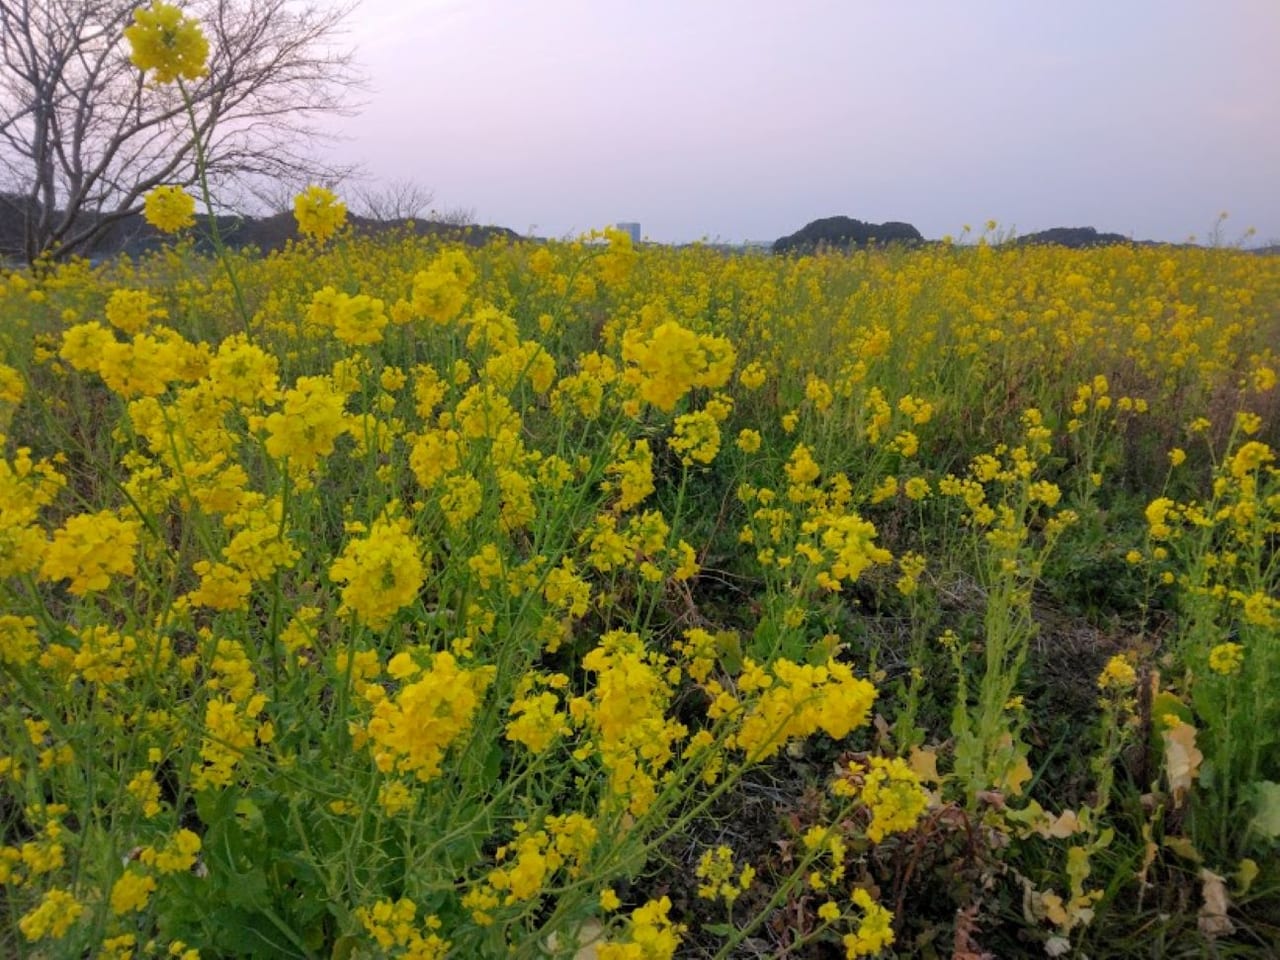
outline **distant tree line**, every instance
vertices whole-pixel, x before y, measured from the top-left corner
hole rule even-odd
[[[475,245],[481,245],[498,236],[511,240],[520,238],[516,232],[504,227],[474,225],[470,210],[452,210],[444,212],[426,211],[422,217],[372,217],[355,213],[347,216],[353,232],[370,234],[397,230],[411,232],[418,236],[441,236]],[[253,247],[264,252],[280,249],[288,241],[298,239],[297,226],[292,212],[281,212],[259,217],[225,215],[218,217],[219,233],[231,248]],[[112,217],[95,234],[92,242],[81,246],[77,252],[86,257],[105,257],[123,253],[136,256],[157,248],[167,242],[165,237],[144,221],[140,212]],[[0,257],[18,261],[24,260],[24,217],[0,215]],[[210,250],[206,224],[201,219],[194,232],[197,250]],[[0,209],[20,210],[27,197],[0,194]]]

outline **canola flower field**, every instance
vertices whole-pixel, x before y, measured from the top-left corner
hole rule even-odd
[[[572,956],[582,940],[599,957],[779,955],[906,955],[995,939],[1059,955],[1164,922],[1177,942],[1256,947],[1275,933],[1280,629],[1276,553],[1280,497],[1274,453],[1280,262],[1229,251],[1113,248],[1089,252],[976,245],[784,259],[632,246],[620,232],[579,242],[465,247],[340,233],[341,203],[314,189],[297,206],[305,241],[273,256],[234,255],[234,277],[182,241],[147,259],[10,272],[0,288],[4,351],[0,647],[6,953],[36,956]],[[752,785],[803,776],[807,785],[746,830],[736,824]]]
[[[194,198],[172,186],[148,195],[145,216],[174,239],[139,261],[45,263],[0,274],[0,891],[0,954],[24,957],[480,958],[1262,956],[1280,948],[1280,563],[1279,438],[1280,260],[1228,250],[1121,246],[1082,252],[977,242],[787,258],[640,246],[612,229],[574,242],[466,244],[351,233],[339,197],[313,186],[295,204],[300,240],[279,253],[196,253]],[[197,25],[157,2],[129,30],[136,65],[162,84],[197,78],[209,51]]]

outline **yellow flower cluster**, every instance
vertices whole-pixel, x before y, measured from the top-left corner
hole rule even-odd
[[[265,732],[258,719],[267,702],[263,694],[254,694],[241,704],[232,698],[218,697],[209,700],[205,707],[204,730],[200,750],[200,763],[192,765],[193,784],[196,790],[227,786],[233,782],[237,766],[247,751],[253,747],[258,739],[269,739],[269,727]]]
[[[704,852],[695,870],[695,876],[702,881],[697,890],[699,897],[710,900],[722,900],[729,906],[740,897],[750,886],[755,878],[755,868],[745,863],[740,869],[735,865],[733,849],[725,844]]]
[[[195,222],[195,200],[179,186],[159,186],[148,192],[144,199],[144,219],[151,225],[165,233],[174,233],[192,226]]]
[[[336,389],[330,377],[300,377],[294,387],[284,392],[282,409],[267,416],[263,424],[267,432],[266,451],[275,458],[288,458],[291,468],[304,476],[318,465],[321,459],[331,454],[338,438],[349,430],[350,426],[344,412],[346,395]]]
[[[126,334],[131,335],[139,333],[154,321],[167,317],[167,312],[158,303],[148,290],[134,290],[122,288],[112,291],[104,310],[104,314],[109,323]]]
[[[1097,681],[1098,687],[1105,692],[1109,690],[1125,690],[1130,689],[1137,683],[1137,675],[1135,669],[1126,657],[1122,655],[1115,655],[1109,659]]]
[[[823,472],[806,444],[798,444],[785,464],[784,473],[788,482],[783,500],[774,489],[741,484],[736,495],[743,504],[756,505],[750,515],[751,522],[740,530],[739,541],[757,546],[756,558],[763,567],[776,569],[827,592],[836,594],[847,584],[858,580],[870,567],[891,563],[891,553],[875,543],[876,527],[852,509],[853,487],[845,473],[833,474],[824,485],[819,483]],[[895,492],[896,480],[889,478]]]
[[[198,23],[183,14],[180,8],[160,0],[155,0],[149,8],[140,8],[135,11],[133,24],[125,29],[124,34],[131,46],[131,61],[142,71],[152,71],[157,83],[170,83],[181,79],[196,80],[206,74],[209,45]]]
[[[848,960],[859,957],[874,956],[880,953],[895,942],[895,934],[892,927],[893,913],[877,903],[865,889],[858,888],[853,891],[852,898],[854,903],[864,911],[856,931],[843,936],[842,941]]]
[[[381,342],[388,320],[383,300],[363,294],[349,295],[326,286],[314,294],[307,312],[307,322],[317,329],[330,330],[343,343],[354,346],[375,344]]]
[[[343,612],[353,613],[359,621],[372,629],[383,629],[398,611],[414,602],[423,583],[425,575],[424,552],[412,535],[410,522],[406,518],[386,519],[375,521],[364,538],[351,540],[329,569],[330,579],[344,584],[342,592]]]
[[[23,617],[8,614],[0,616],[0,662],[16,666],[22,666],[30,662],[35,656],[38,646],[38,639],[35,631],[36,621],[34,617]]]
[[[866,765],[852,762],[832,786],[833,792],[841,796],[856,796],[871,814],[871,819],[866,829],[866,837],[877,844],[887,835],[912,829],[928,806],[930,797],[921,785],[919,777],[902,758],[873,756]]]
[[[0,425],[7,423],[7,417],[12,411],[4,411],[3,407],[17,407],[25,397],[25,383],[19,371],[6,364],[0,364],[0,408],[0,414],[6,415],[6,420],[0,421]]]
[[[420,781],[430,781],[440,775],[445,753],[450,744],[467,732],[484,694],[497,672],[493,666],[462,669],[453,654],[442,651],[432,655],[426,668],[421,667],[414,658],[406,654],[396,661],[396,675],[406,681],[394,694],[389,695],[380,685],[368,684],[362,692],[373,708],[369,720],[363,725],[353,724],[352,732],[357,749],[367,744],[381,773],[411,773]]]
[[[1209,653],[1208,662],[1210,669],[1223,676],[1231,675],[1239,671],[1244,659],[1244,647],[1237,643],[1228,642],[1214,646]]]
[[[706,410],[682,415],[676,418],[673,437],[670,442],[671,447],[680,454],[682,462],[686,466],[697,464],[711,464],[719,450],[721,439],[717,418]]]
[[[602,486],[605,493],[618,492],[616,508],[619,512],[629,510],[639,505],[655,490],[653,475],[653,457],[648,440],[640,439],[629,443],[623,439],[615,442],[616,458],[606,468],[606,475],[618,478],[607,480]]]
[[[561,709],[561,700],[552,690],[567,687],[568,677],[562,674],[555,674],[545,677],[528,673],[517,687],[514,699],[508,711],[513,718],[508,724],[504,735],[506,739],[521,744],[534,754],[544,753],[556,739],[573,733],[567,717]],[[552,689],[541,689],[544,685]]]
[[[736,728],[726,741],[726,747],[744,752],[749,762],[757,762],[773,755],[790,740],[807,738],[820,730],[837,740],[866,723],[877,693],[873,684],[855,676],[849,665],[832,659],[822,666],[795,663],[780,658],[766,669],[748,658],[737,681],[737,696],[712,678],[701,684],[711,701],[708,717],[732,716],[737,720]]]
[[[20,918],[18,925],[20,931],[29,942],[36,942],[46,938],[55,940],[62,939],[85,911],[85,906],[71,892],[53,887],[45,893],[38,906]]]
[[[483,882],[464,897],[463,906],[471,909],[475,922],[485,925],[493,922],[492,910],[499,906],[509,906],[534,899],[542,894],[554,874],[563,869],[571,880],[581,874],[597,841],[598,831],[591,819],[579,813],[548,817],[544,829],[532,830],[524,824],[516,824],[519,834],[513,843],[497,848],[496,859],[510,864],[490,871]]]
[[[0,870],[29,943],[94,930],[97,940],[59,948],[118,956],[158,950],[169,910],[194,910],[187,888],[223,898],[229,864],[181,826],[181,797],[194,797],[209,834],[252,837],[245,856],[281,849],[302,876],[338,844],[369,889],[318,929],[381,955],[437,957],[551,942],[546,923],[592,928],[589,912],[622,907],[611,885],[645,873],[647,844],[706,794],[807,736],[843,739],[868,725],[879,679],[856,676],[847,651],[883,664],[863,617],[933,616],[952,576],[982,584],[981,602],[1008,609],[925,654],[964,662],[973,640],[1004,664],[1020,663],[1019,637],[1000,650],[1000,628],[1033,633],[1030,599],[1048,547],[1080,512],[1128,562],[1115,594],[1167,582],[1202,629],[1171,646],[1199,711],[1216,696],[1261,706],[1279,612],[1269,558],[1280,513],[1269,390],[1275,389],[1275,266],[1266,258],[1136,249],[1072,255],[1012,246],[771,259],[633,245],[616,231],[575,243],[456,245],[438,239],[341,236],[342,202],[319,187],[297,199],[300,244],[265,259],[229,252],[254,313],[242,326],[232,284],[185,248],[94,267],[73,263],[0,276],[0,423],[19,434],[0,457],[0,665],[17,680],[0,719],[16,735],[0,757],[0,781],[27,800],[69,802],[84,833],[39,813],[0,854]],[[870,844],[917,827],[934,798],[902,759],[859,755],[830,788],[853,815],[805,834],[805,898],[853,957],[891,948],[894,918],[862,888],[840,903]],[[954,790],[968,771],[1012,796],[1026,777],[1020,719],[1034,709],[1013,678],[986,701],[957,692],[958,713],[990,707],[1002,730],[957,761],[938,791]],[[599,957],[673,957],[683,935],[676,907],[658,898],[609,924],[592,946]],[[741,906],[759,877],[721,846],[695,864],[700,895]],[[1149,543],[1132,544],[1105,525],[1128,504],[1107,483],[1147,484]],[[1137,685],[1136,660],[1115,657],[1095,680],[1109,714]],[[164,230],[190,223],[191,197],[165,187],[146,198],[147,218]],[[306,910],[290,878],[267,869],[263,895]],[[1176,453],[1152,467],[1136,414]],[[902,670],[909,697],[939,674],[914,660]],[[1226,739],[1201,715],[1203,754]],[[1215,789],[1184,770],[1179,794]],[[1194,767],[1194,745],[1166,754]]]
[[[589,695],[572,699],[568,708],[574,724],[590,732],[592,743],[575,751],[575,757],[583,759],[595,752],[607,773],[609,804],[621,804],[634,815],[642,815],[654,803],[659,785],[675,755],[675,746],[687,735],[686,727],[666,717],[673,690],[664,656],[646,649],[638,634],[614,630],[601,638],[600,644],[585,656],[581,666],[595,678]]]
[[[312,185],[294,198],[294,214],[298,229],[301,234],[322,243],[331,238],[344,224],[347,212],[346,207],[331,190],[317,185]]]
[[[50,460],[33,461],[30,448],[19,447],[11,460],[0,458],[0,577],[6,578],[31,572],[39,568],[46,551],[46,535],[39,521],[40,511],[51,504],[67,481]],[[69,551],[64,561],[76,564],[74,544],[68,543]]]
[[[674,321],[667,321],[654,328],[647,335],[636,329],[628,330],[623,339],[622,358],[630,365],[624,374],[627,381],[638,386],[641,399],[669,413],[683,397],[695,387],[720,388],[731,376],[737,353],[726,338],[693,332]]]
[[[670,920],[671,900],[664,896],[656,900],[651,900],[631,913],[625,939],[621,941],[600,943],[595,951],[599,960],[671,960],[682,941],[685,927]]]
[[[801,839],[807,855],[806,859],[812,868],[805,879],[810,888],[816,891],[827,890],[839,884],[845,877],[847,870],[845,863],[849,848],[839,830],[831,827],[816,825],[806,830]],[[826,870],[822,869],[822,861],[829,858],[830,863]]]
[[[40,570],[41,577],[47,581],[70,580],[68,591],[78,596],[107,589],[113,576],[129,576],[133,574],[140,527],[138,521],[121,519],[114,511],[101,511],[95,514],[83,514],[72,517],[56,532],[44,555]]]
[[[426,268],[415,273],[412,279],[410,304],[414,315],[441,325],[448,324],[460,315],[465,305],[468,292],[475,280],[475,270],[466,254],[462,250],[452,249],[441,252]]]
[[[416,922],[418,907],[412,900],[403,897],[394,901],[387,899],[379,900],[369,907],[358,907],[354,913],[365,930],[386,956],[393,956],[407,960],[444,960],[448,956],[451,944],[434,931],[441,929],[441,922],[436,915],[430,915]],[[425,934],[419,930],[419,924],[427,929]]]
[[[110,895],[110,903],[113,913],[120,915],[139,911],[145,908],[156,888],[156,881],[152,876],[135,869],[126,869],[113,885]]]

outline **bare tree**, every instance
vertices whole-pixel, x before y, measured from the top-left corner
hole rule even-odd
[[[159,184],[192,185],[196,180],[192,120],[178,88],[148,83],[130,61],[123,30],[131,21],[139,0],[0,0],[0,217],[18,217],[23,227],[20,253],[30,261],[48,250],[60,256],[85,251],[113,224],[141,210],[143,194]],[[178,4],[199,21],[211,44],[208,75],[187,86],[196,127],[205,149],[207,175],[216,195],[224,199],[252,194],[254,183],[337,181],[345,172],[317,159],[320,117],[350,110],[349,96],[359,84],[351,53],[336,44],[350,6],[322,6],[309,0],[190,0]]]
[[[422,219],[427,213],[434,198],[433,191],[410,179],[393,180],[385,185],[368,185],[357,188],[354,192],[354,210],[360,215],[376,221],[387,222],[399,220]]]
[[[475,225],[476,212],[475,208],[458,206],[440,210],[432,210],[429,215],[432,222],[458,227]]]

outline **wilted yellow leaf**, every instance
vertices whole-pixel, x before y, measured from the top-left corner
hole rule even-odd
[[[1181,857],[1196,863],[1202,863],[1202,857],[1189,838],[1176,836],[1163,838],[1163,845]]]
[[[1186,723],[1180,722],[1161,733],[1165,748],[1165,770],[1175,807],[1179,805],[1198,775],[1199,767],[1203,759],[1203,754],[1195,745],[1197,729]]]
[[[1032,771],[1026,759],[1020,757],[1007,771],[1000,785],[1009,793],[1015,795],[1020,795],[1024,784],[1032,778]]]
[[[1069,917],[1062,898],[1054,893],[1045,893],[1040,896],[1040,904],[1046,918],[1056,926],[1062,927],[1069,923]]]
[[[1043,835],[1054,838],[1064,839],[1073,835],[1082,829],[1079,817],[1075,811],[1068,809],[1061,813],[1058,817],[1054,818],[1047,824]]]
[[[937,768],[937,756],[936,751],[930,748],[923,748],[913,747],[910,752],[909,763],[911,769],[921,781],[925,783],[936,784],[940,782],[940,778]]]
[[[1137,875],[1137,881],[1140,889],[1144,889],[1148,886],[1147,879],[1148,872],[1158,853],[1158,846],[1153,842],[1151,825],[1145,822],[1142,827],[1142,835],[1144,843],[1144,852],[1143,861]]]
[[[1089,851],[1082,847],[1072,847],[1067,852],[1067,874],[1070,881],[1073,895],[1078,897],[1083,891],[1083,884],[1090,874]]]
[[[1240,896],[1246,894],[1259,873],[1259,866],[1252,858],[1245,858],[1240,861],[1235,875]]]

